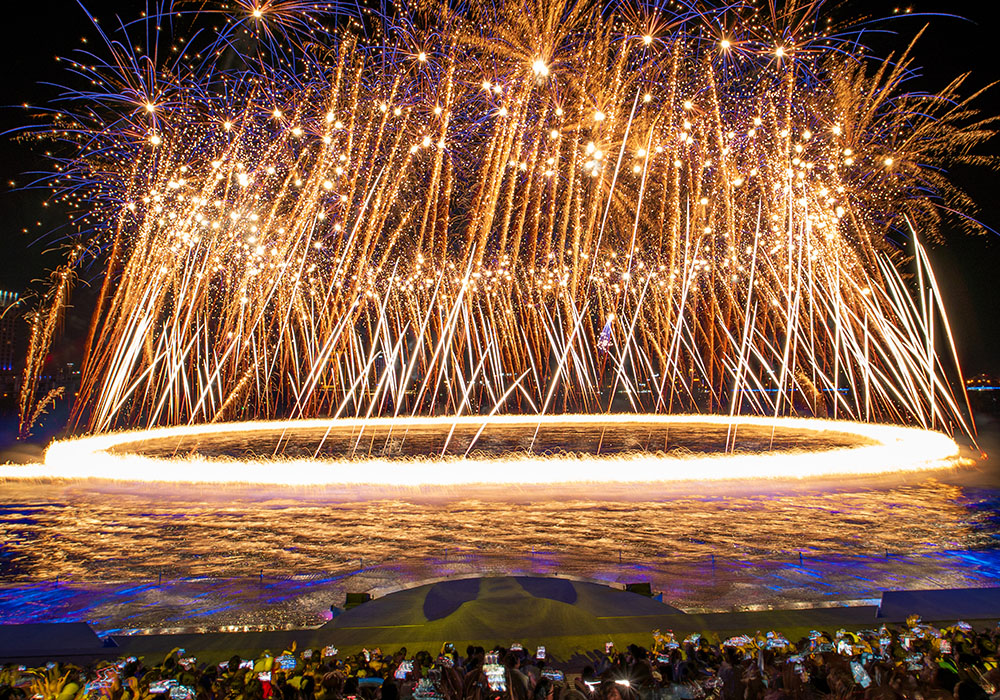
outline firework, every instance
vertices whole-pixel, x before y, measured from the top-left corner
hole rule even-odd
[[[553,416],[443,417],[407,419],[323,419],[187,426],[105,434],[53,443],[46,452],[44,464],[0,467],[0,479],[100,479],[137,482],[255,484],[286,486],[323,485],[345,487],[363,492],[462,486],[494,486],[507,493],[512,486],[560,485],[564,494],[573,482],[589,490],[595,485],[642,485],[646,489],[690,480],[709,481],[764,479],[801,479],[836,476],[856,477],[946,469],[968,464],[951,438],[936,432],[915,428],[812,419],[675,415],[671,416],[628,415],[615,418],[641,432],[671,430],[705,433],[761,427],[772,433],[790,430],[800,439],[805,432],[817,443],[836,435],[839,445],[824,449],[756,451],[727,454],[722,450],[699,454],[684,452],[662,453],[648,448],[607,455],[584,452],[541,456],[527,450],[488,454],[472,450],[486,423],[508,435],[517,430],[528,435],[541,429],[560,431],[607,427],[606,418],[590,415]],[[386,455],[382,449],[319,457],[207,457],[191,449],[192,443],[213,450],[213,439],[221,439],[216,448],[231,445],[270,447],[276,433],[288,437],[297,433],[336,432],[355,443],[388,442],[384,434],[402,436],[419,431],[431,431],[439,437],[458,426],[477,431],[465,453],[418,458],[406,446]],[[163,458],[163,450],[184,452]]]
[[[108,35],[108,59],[80,56],[71,66],[91,82],[38,136],[63,142],[52,183],[82,231],[45,307],[37,314],[22,403],[23,429],[33,412],[35,379],[77,271],[99,269],[101,281],[72,422],[90,431],[236,420],[285,418],[695,411],[900,422],[972,432],[952,383],[960,376],[941,298],[917,234],[935,236],[941,207],[964,203],[940,170],[990,134],[956,95],[960,80],[938,96],[906,93],[911,68],[905,55],[879,64],[864,58],[850,34],[818,33],[820,3],[789,1],[762,15],[748,2],[695,11],[565,0],[400,6],[379,13],[314,2],[277,1],[219,6],[177,3],[139,24],[150,42]],[[905,250],[891,242],[903,232]]]

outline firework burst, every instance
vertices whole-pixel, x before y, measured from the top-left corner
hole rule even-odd
[[[772,3],[766,13],[740,2],[690,10],[566,0],[399,5],[378,11],[302,0],[175,4],[139,23],[150,42],[138,56],[131,41],[108,37],[109,61],[87,55],[71,62],[95,91],[75,93],[41,135],[63,142],[53,181],[57,197],[75,207],[80,234],[47,306],[36,315],[32,358],[43,357],[77,270],[98,264],[102,276],[73,421],[86,430],[285,417],[707,411],[778,416],[794,413],[972,429],[949,379],[960,376],[940,296],[918,236],[938,236],[941,209],[970,204],[941,172],[991,133],[958,95],[960,79],[937,96],[906,92],[912,68],[906,56],[874,64],[857,48],[856,37],[824,23],[819,2]],[[26,431],[40,364],[29,361],[21,409]]]

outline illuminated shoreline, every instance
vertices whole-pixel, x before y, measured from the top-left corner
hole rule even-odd
[[[398,418],[297,420],[198,425],[105,434],[53,443],[45,453],[44,464],[0,466],[0,480],[87,479],[153,483],[260,484],[275,486],[327,486],[397,488],[542,486],[621,485],[762,479],[798,480],[836,476],[871,476],[945,469],[966,464],[955,441],[943,434],[917,428],[814,419],[683,415],[661,416],[630,414],[604,417],[591,415]],[[537,455],[519,452],[493,456],[393,459],[367,456],[355,458],[210,458],[195,454],[166,459],[128,452],[108,452],[114,448],[161,438],[249,434],[262,431],[316,429],[352,429],[388,427],[401,431],[411,428],[496,425],[545,426],[600,424],[609,422],[664,425],[760,426],[855,435],[859,446],[812,451],[679,455],[671,453],[634,452],[609,456],[565,455]],[[483,480],[482,474],[503,471],[503,480]]]

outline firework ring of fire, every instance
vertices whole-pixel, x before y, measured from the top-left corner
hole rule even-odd
[[[955,441],[942,433],[911,427],[801,418],[738,417],[701,415],[544,416],[446,417],[296,420],[196,425],[104,434],[56,442],[47,449],[43,464],[0,467],[0,479],[90,479],[138,482],[237,484],[411,488],[500,485],[481,476],[502,473],[504,485],[602,484],[637,485],[643,484],[756,479],[801,479],[838,476],[863,476],[952,468],[966,463]],[[603,422],[671,425],[760,426],[805,431],[819,437],[830,432],[857,437],[858,445],[813,451],[730,452],[679,456],[669,453],[639,452],[605,456],[514,453],[495,456],[393,459],[368,456],[357,458],[212,458],[196,453],[170,458],[143,455],[136,445],[151,440],[225,435],[230,439],[242,433],[312,429],[354,429],[392,426],[394,431],[417,427],[488,426],[583,425]]]

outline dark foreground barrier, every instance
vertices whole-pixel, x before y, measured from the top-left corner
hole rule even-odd
[[[907,591],[887,591],[883,593],[877,617],[887,622],[902,622],[910,615],[917,613],[928,619],[941,620],[964,619],[1000,619],[1000,588],[971,588],[966,589],[913,590]]]
[[[119,652],[116,644],[110,640],[105,642],[85,623],[52,623],[48,624],[0,625],[0,658],[5,662],[22,663],[28,665],[51,661],[62,662],[88,663],[96,659],[107,658],[116,658]]]

